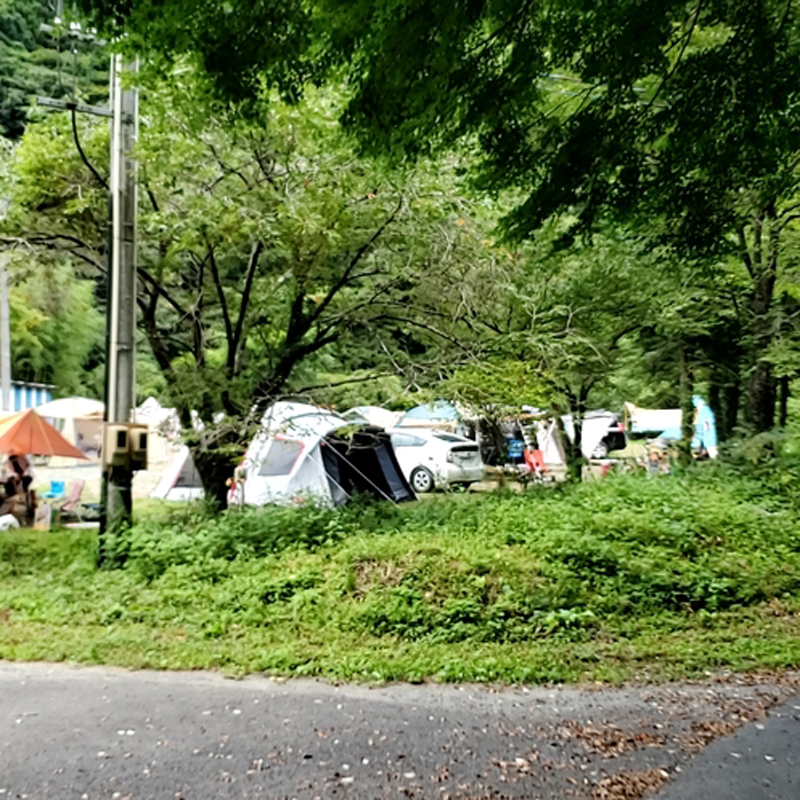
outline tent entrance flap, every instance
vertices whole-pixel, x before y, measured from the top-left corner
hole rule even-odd
[[[319,443],[332,495],[337,504],[346,501],[346,496],[358,493],[372,495],[379,499],[387,499],[397,502],[417,499],[403,476],[393,450],[389,435],[380,429],[368,428],[353,433],[349,438],[334,433],[327,436]]]

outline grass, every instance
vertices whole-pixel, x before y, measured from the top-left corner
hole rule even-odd
[[[120,547],[127,557],[124,570],[95,570],[96,534],[90,531],[10,532],[0,537],[0,657],[160,668],[214,668],[233,674],[260,672],[364,681],[421,680],[515,682],[596,681],[678,678],[721,668],[741,670],[795,666],[800,660],[800,528],[795,507],[781,494],[712,467],[669,478],[622,476],[572,487],[542,487],[522,494],[445,497],[406,506],[366,505],[333,512],[311,508],[265,509],[207,518],[191,507],[141,520]]]

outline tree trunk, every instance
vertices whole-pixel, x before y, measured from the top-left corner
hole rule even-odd
[[[725,388],[722,397],[722,407],[724,411],[724,423],[723,432],[724,434],[720,440],[718,428],[718,441],[726,441],[730,439],[739,421],[739,409],[741,400],[742,388],[740,383],[730,383]]]
[[[212,442],[200,440],[187,442],[194,464],[203,486],[206,501],[219,510],[226,508],[229,489],[229,482],[232,478],[235,469],[246,449],[247,443],[232,425],[229,429],[216,436]]]
[[[582,452],[583,422],[586,412],[589,387],[582,387],[577,395],[571,392],[567,392],[572,419],[573,431],[573,438],[570,443],[569,437],[564,436],[565,446],[565,453],[567,457],[567,480],[579,482],[583,479],[583,468],[586,461]],[[558,430],[563,431],[560,418],[557,416]]]
[[[582,478],[582,464],[580,458],[576,458],[574,444],[566,434],[561,416],[559,412],[555,412],[556,432],[562,444],[565,459],[566,475],[566,480],[570,482],[574,481],[580,482]],[[574,424],[574,415],[573,417],[573,426]]]
[[[774,426],[775,410],[775,382],[770,364],[763,360],[759,359],[754,366],[750,376],[748,387],[748,422],[754,433],[759,433],[770,430]]]
[[[680,352],[680,370],[679,383],[680,405],[682,414],[681,429],[681,437],[678,443],[678,455],[679,463],[685,467],[690,465],[692,461],[692,441],[695,435],[693,394],[694,384],[693,369],[690,348],[684,344]]]
[[[772,366],[767,359],[768,350],[773,341],[775,326],[773,303],[777,268],[779,230],[773,209],[768,209],[762,219],[754,221],[755,252],[751,263],[754,283],[751,299],[751,370],[748,383],[747,406],[747,421],[754,434],[769,430],[774,426],[776,392]],[[763,247],[762,239],[766,239],[766,247]]]
[[[785,428],[788,420],[788,401],[790,394],[790,382],[788,376],[782,376],[779,380],[778,389],[779,387],[779,425],[781,428]]]
[[[582,451],[582,438],[583,418],[578,416],[573,411],[573,431],[574,439],[570,446],[571,453],[571,457],[569,461],[567,473],[569,480],[579,482],[582,480],[583,472],[584,459]]]

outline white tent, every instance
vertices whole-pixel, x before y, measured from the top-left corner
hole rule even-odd
[[[245,479],[236,487],[240,493],[237,499],[247,505],[260,505],[291,502],[295,498],[310,497],[325,503],[334,501],[321,452],[320,443],[325,435],[348,424],[344,418],[333,413],[310,405],[292,402],[278,402],[269,408],[262,419],[262,427],[248,448],[244,460]]]
[[[342,413],[342,417],[348,421],[353,422],[365,422],[370,425],[388,429],[396,426],[402,414],[385,409],[379,406],[356,406]]]
[[[624,414],[626,421],[626,427],[633,433],[656,433],[673,428],[680,428],[682,416],[681,409],[649,409],[639,407],[630,402],[624,402]]]
[[[172,501],[191,500],[202,498],[204,493],[201,480],[192,460],[188,447],[183,444],[178,451],[171,463],[163,473],[158,484],[150,493],[150,497]]]
[[[102,402],[88,398],[74,396],[51,401],[36,407],[36,412],[50,423],[72,444],[79,448],[89,459],[99,459],[102,434],[103,419],[105,406]],[[57,457],[50,459],[50,466],[67,466],[79,463],[77,459]]]
[[[397,502],[415,499],[414,493],[403,476],[387,433],[370,428],[353,431],[346,436],[336,434],[336,430],[349,425],[345,418],[326,410],[305,404],[279,401],[269,408],[262,419],[261,429],[247,450],[242,468],[243,477],[235,486],[230,498],[231,504],[263,505],[272,503],[285,505],[309,500],[324,505],[337,505],[345,502],[355,492],[369,493],[378,498]]]

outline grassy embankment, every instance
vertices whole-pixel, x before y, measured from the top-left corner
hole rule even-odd
[[[718,668],[747,669],[800,664],[800,522],[794,506],[779,493],[764,492],[759,484],[707,469],[686,477],[659,478],[623,477],[562,489],[547,488],[522,495],[445,497],[400,508],[378,505],[332,512],[312,509],[267,509],[206,519],[182,511],[168,519],[143,521],[132,532],[126,569],[97,572],[94,567],[96,533],[85,531],[0,533],[0,658],[41,659],[162,668],[217,668],[233,674],[261,671],[369,681],[426,679],[523,682],[676,678]]]

